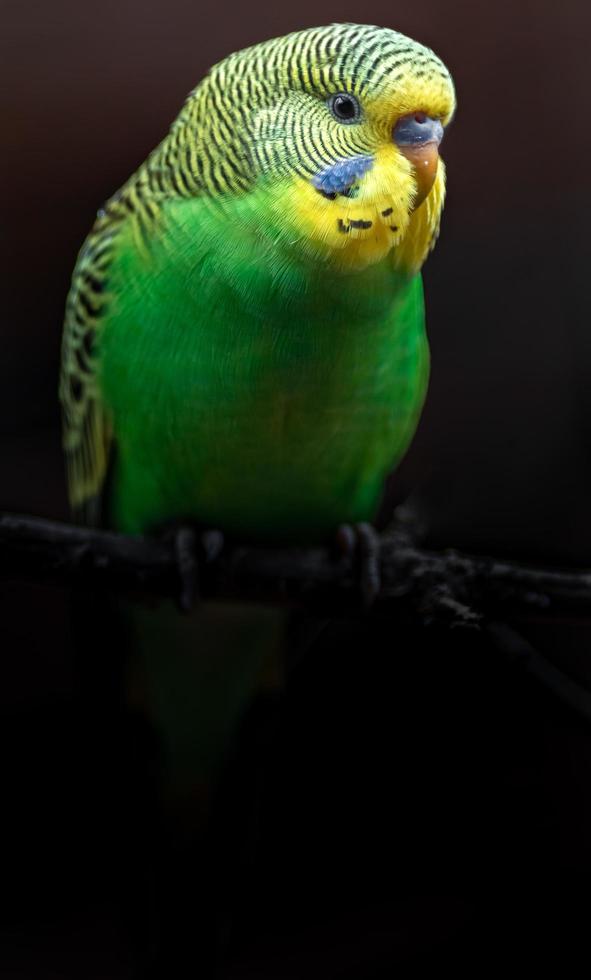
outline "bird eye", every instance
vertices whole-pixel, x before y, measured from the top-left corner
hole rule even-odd
[[[350,123],[357,122],[361,115],[361,108],[359,103],[355,97],[347,93],[339,93],[329,97],[328,104],[330,109],[335,118],[341,122]]]

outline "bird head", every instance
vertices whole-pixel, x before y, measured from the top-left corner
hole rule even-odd
[[[268,41],[229,56],[217,65],[190,97],[178,124],[177,145],[193,137],[191,159],[194,179],[209,197],[223,207],[230,201],[235,214],[237,197],[245,203],[238,211],[260,220],[263,210],[277,242],[281,240],[321,261],[347,269],[362,268],[392,254],[395,265],[413,272],[422,264],[437,234],[445,190],[445,171],[438,152],[443,133],[455,110],[455,94],[450,74],[439,58],[429,49],[391,29],[347,24],[308,29]]]

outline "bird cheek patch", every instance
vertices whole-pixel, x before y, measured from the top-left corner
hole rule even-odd
[[[359,189],[357,182],[373,167],[374,157],[367,155],[361,155],[350,159],[338,161],[319,172],[312,179],[312,184],[320,194],[329,199],[334,200],[339,195],[355,197]]]
[[[402,242],[408,227],[416,187],[410,165],[394,145],[379,146],[372,157],[356,157],[324,169],[312,179],[298,178],[282,191],[280,204],[284,222],[286,216],[308,252],[344,268],[362,268],[379,261]]]

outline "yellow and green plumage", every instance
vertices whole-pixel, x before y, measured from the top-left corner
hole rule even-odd
[[[444,195],[443,165],[421,204],[414,167],[392,137],[398,121],[417,111],[446,125],[454,110],[454,89],[447,69],[430,50],[392,30],[359,25],[335,25],[301,31],[233,54],[216,66],[191,94],[167,137],[123,188],[102,209],[78,259],[67,304],[61,388],[71,504],[81,516],[94,521],[110,463],[108,516],[117,528],[135,534],[172,520],[191,519],[247,538],[302,539],[326,538],[340,523],[370,520],[375,513],[385,477],[406,450],[417,423],[427,384],[428,358],[419,270],[437,234]],[[339,92],[354,98],[360,116],[351,122],[335,118],[330,102]]]

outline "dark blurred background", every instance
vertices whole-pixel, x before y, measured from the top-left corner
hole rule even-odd
[[[202,5],[195,0],[105,0],[101,3],[2,1],[0,41],[2,152],[0,260],[4,349],[0,362],[0,423],[2,434],[0,509],[67,518],[56,393],[62,313],[75,256],[99,206],[132,172],[164,135],[187,93],[210,66],[232,50],[303,26],[349,20],[391,26],[433,47],[452,70],[460,106],[442,150],[448,169],[448,196],[440,241],[424,272],[433,379],[417,437],[391,488],[392,500],[413,492],[422,501],[432,543],[555,563],[591,563],[590,493],[591,355],[587,323],[590,128],[587,103],[591,9],[583,0],[474,0],[301,4]],[[322,909],[278,948],[274,976],[324,976],[369,976],[364,950],[373,948],[375,972],[431,949],[485,955],[502,906],[507,936],[519,930],[506,908],[533,907],[526,936],[546,935],[562,909],[560,937],[571,947],[581,907],[574,881],[589,881],[590,760],[588,731],[541,694],[503,674],[478,642],[457,642],[451,664],[443,659],[444,636],[401,630],[405,667],[392,667],[391,624],[344,631],[335,623],[290,689],[261,820],[269,850],[256,858],[261,875],[277,864],[267,886],[281,907],[299,871]],[[63,590],[7,583],[0,594],[3,637],[0,667],[7,831],[0,972],[3,976],[131,976],[147,927],[129,922],[151,886],[145,885],[149,830],[164,819],[151,797],[158,747],[148,726],[123,712],[109,715],[97,693],[91,711],[80,672],[68,597]],[[528,625],[545,652],[585,680],[590,634],[584,624]],[[400,794],[408,809],[388,810],[392,752],[401,737],[404,745]],[[352,858],[356,888],[345,912],[336,910],[345,854]],[[244,936],[265,951],[263,914],[249,925],[244,895],[238,903]],[[384,869],[376,895],[361,899],[368,863]],[[384,688],[398,701],[397,732],[384,729],[389,710]],[[490,883],[494,866],[507,876],[503,900]],[[362,853],[378,810],[381,815],[366,862]],[[426,883],[419,897],[403,901],[418,876]],[[243,967],[231,976],[263,976],[263,967]],[[481,869],[469,883],[450,869]],[[384,882],[400,883],[389,898]]]

